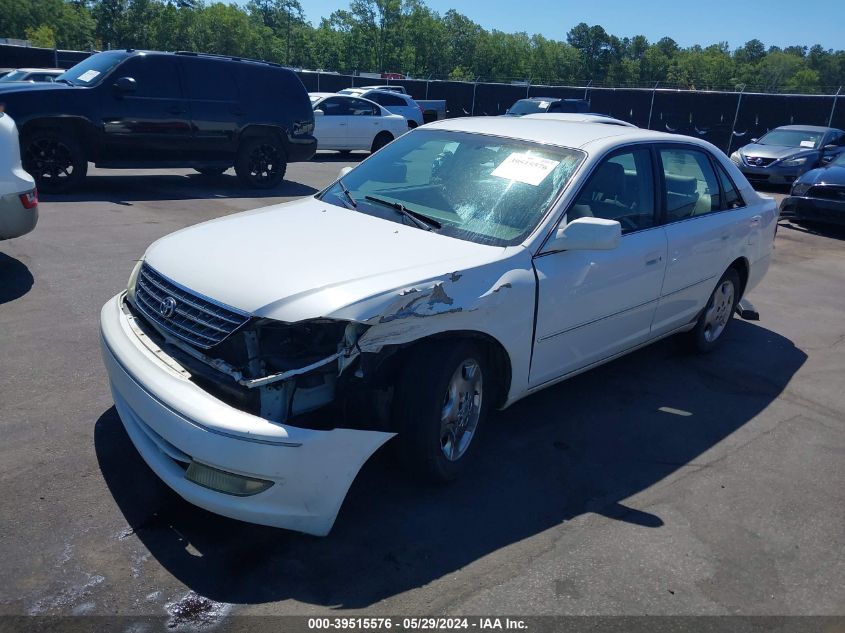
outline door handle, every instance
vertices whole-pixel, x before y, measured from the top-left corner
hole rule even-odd
[[[346,123],[339,123],[339,126],[346,126]]]
[[[658,252],[650,253],[645,257],[645,265],[648,266],[654,265],[662,261],[662,254]]]

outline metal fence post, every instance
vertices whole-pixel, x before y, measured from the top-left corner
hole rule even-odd
[[[832,127],[832,124],[837,101],[842,89],[841,85],[834,96],[833,103],[829,120],[828,127]]]
[[[746,85],[742,84],[740,92],[738,97],[738,101],[734,119],[726,151],[729,156],[734,135],[737,121],[738,121],[738,116],[740,109],[742,97]]]
[[[320,74],[321,74],[318,70],[317,75],[317,92],[320,92]]]
[[[526,81],[526,99],[529,98],[529,94],[531,82],[531,78],[529,77]]]
[[[589,89],[593,81],[591,78],[588,82],[586,88],[585,86],[584,100],[587,101],[589,100],[587,98]]]
[[[650,108],[648,122],[647,129],[651,129],[651,125],[653,109],[656,91],[659,85],[660,81],[657,81],[654,86],[652,93],[651,103]]]
[[[426,81],[426,94],[425,99],[428,100],[429,96],[429,86],[432,75],[431,72]]]
[[[474,83],[473,92],[473,97],[471,111],[471,116],[474,116],[475,107],[476,91],[479,77],[477,76],[475,79]]]

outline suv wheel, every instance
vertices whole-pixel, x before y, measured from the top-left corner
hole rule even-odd
[[[279,140],[270,136],[248,138],[240,144],[235,163],[235,170],[238,177],[244,185],[251,188],[266,189],[278,186],[283,180],[287,166],[285,150]]]
[[[446,482],[455,479],[465,467],[491,400],[491,378],[485,353],[479,346],[469,341],[433,341],[423,344],[409,356],[395,389],[393,415],[398,435],[398,446],[403,464],[416,474],[432,482]]]
[[[88,164],[81,146],[73,137],[58,131],[43,130],[34,132],[22,139],[22,162],[24,170],[32,175],[40,191],[50,193],[67,192],[79,185],[86,177]]]

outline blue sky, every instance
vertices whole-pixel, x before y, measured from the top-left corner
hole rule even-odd
[[[529,2],[513,0],[493,0],[456,2],[452,0],[425,0],[428,6],[442,14],[453,7],[487,29],[496,29],[508,32],[524,31],[562,40],[570,28],[580,22],[602,25],[609,33],[622,37],[643,34],[652,42],[669,35],[683,46],[697,44],[707,45],[725,40],[734,48],[753,38],[759,39],[769,46],[810,45],[818,43],[826,48],[845,49],[845,0],[706,0],[533,0]],[[308,18],[315,25],[334,10],[348,7],[348,0],[300,0]]]

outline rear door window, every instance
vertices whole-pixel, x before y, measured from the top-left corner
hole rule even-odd
[[[723,194],[722,204],[723,209],[730,209],[743,207],[745,204],[734,184],[723,167],[716,162],[716,167]]]
[[[718,182],[708,157],[703,151],[683,148],[662,148],[659,152],[665,182],[666,222],[673,222],[721,210],[720,190]]]
[[[182,60],[184,72],[184,78],[187,97],[192,100],[217,101],[225,101],[232,102],[238,100],[238,88],[236,78],[237,65],[233,63],[200,59],[192,59],[187,57]]]
[[[407,105],[406,101],[399,96],[391,94],[379,93],[374,93],[367,96],[367,98],[386,107],[405,106]]]

